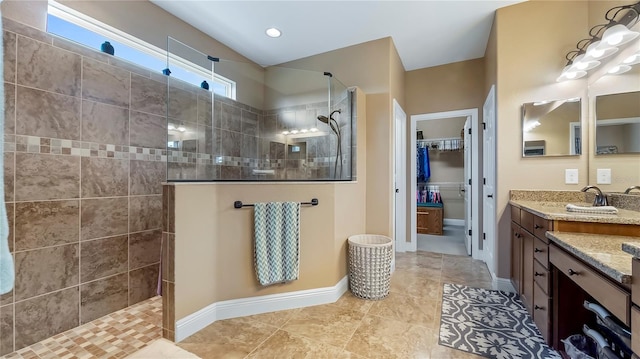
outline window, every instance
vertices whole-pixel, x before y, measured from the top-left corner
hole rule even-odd
[[[102,43],[109,41],[115,49],[115,56],[160,73],[167,67],[167,52],[121,31],[100,22],[54,1],[49,1],[47,25],[47,32],[74,41],[91,48],[100,50]],[[199,86],[203,80],[209,81],[210,89],[216,94],[235,99],[236,87],[236,82],[214,73],[212,78],[211,70],[194,64],[172,54],[171,59],[172,63],[170,67],[171,77]]]

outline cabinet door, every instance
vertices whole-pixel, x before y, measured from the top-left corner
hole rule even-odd
[[[522,258],[522,285],[523,289],[522,294],[522,299],[530,314],[532,314],[533,302],[533,292],[534,280],[533,271],[534,249],[534,236],[528,232],[523,230],[521,233],[522,235],[522,245],[523,249]]]
[[[518,294],[522,295],[522,288],[521,284],[522,272],[522,241],[520,232],[522,231],[520,226],[512,222],[511,227],[511,271],[510,275],[512,284],[517,292]]]

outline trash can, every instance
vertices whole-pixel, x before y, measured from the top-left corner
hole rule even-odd
[[[390,279],[391,275],[392,247],[392,239],[381,235],[361,234],[348,237],[349,251],[349,281],[350,289],[355,296],[364,299],[377,300],[385,298],[389,293]]]
[[[593,359],[597,357],[597,345],[595,341],[589,337],[580,334],[576,334],[570,336],[562,341],[564,345],[566,354],[572,359]]]

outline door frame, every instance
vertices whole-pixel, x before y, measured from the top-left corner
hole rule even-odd
[[[393,170],[392,191],[394,200],[393,215],[393,226],[392,230],[395,246],[394,252],[404,252],[407,250],[406,233],[406,214],[407,216],[406,195],[407,191],[406,186],[406,121],[407,115],[397,101],[393,98],[393,129],[394,139]]]
[[[483,139],[483,181],[487,182],[482,186],[483,198],[483,216],[488,220],[483,222],[483,234],[486,234],[485,243],[487,248],[484,252],[484,260],[489,270],[496,285],[500,285],[497,281],[497,250],[496,246],[497,240],[497,192],[496,188],[497,184],[497,149],[496,145],[497,141],[497,109],[495,85],[492,85],[488,93],[483,106],[483,120],[485,124],[491,122],[489,126],[484,126]],[[487,196],[492,195],[493,211],[486,210],[488,200],[485,204],[484,197],[485,187],[493,188],[493,193],[486,193]],[[487,138],[493,138],[491,145],[487,149]],[[492,110],[493,116],[487,116],[487,109]],[[493,165],[491,173],[489,169],[484,169],[491,164]],[[488,131],[492,131],[491,136],[486,135]]]
[[[416,188],[417,184],[415,160],[417,154],[416,147],[417,141],[416,130],[418,121],[442,119],[460,117],[466,117],[471,119],[472,162],[472,229],[472,257],[475,259],[482,259],[483,255],[481,250],[480,239],[481,207],[480,188],[481,184],[480,151],[480,133],[479,112],[478,108],[467,109],[434,113],[411,115],[410,136],[410,156],[414,165],[410,166],[410,176],[411,184],[410,188]],[[416,219],[417,207],[416,201],[412,199],[410,209],[410,231],[411,234],[410,251],[417,251],[417,221]]]

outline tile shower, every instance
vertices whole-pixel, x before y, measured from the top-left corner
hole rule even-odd
[[[170,180],[355,180],[355,115],[348,90],[342,87],[328,102],[323,89],[323,99],[283,105],[272,95],[262,110],[218,95],[213,102],[209,92],[7,19],[3,19],[5,112],[5,189],[10,228],[9,243],[16,262],[16,284],[13,292],[0,296],[0,355],[6,354],[156,295],[161,253],[164,258],[162,289],[169,295],[162,299],[170,308],[173,289],[173,228],[163,228],[163,213],[167,217],[170,198],[166,192],[163,212],[163,181]],[[280,134],[301,118],[313,120],[338,108],[342,110],[340,124],[343,154],[339,161],[343,173],[338,178],[334,172],[336,138],[325,124],[317,123],[323,132],[321,136],[304,138],[288,137]],[[164,337],[172,337],[173,311],[164,311]],[[178,122],[188,130],[181,136],[168,130],[167,125]],[[167,140],[180,142],[180,148],[167,148]],[[258,173],[254,170],[274,170],[273,174]],[[269,85],[265,83],[265,96],[269,97]],[[291,151],[292,146],[300,146],[301,152]]]
[[[10,225],[10,247],[15,259],[16,281],[14,291],[0,297],[0,356],[156,295],[162,235],[162,182],[166,177],[166,124],[164,111],[166,86],[152,80],[149,72],[86,49],[7,19],[3,19],[5,98],[5,192]]]

